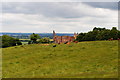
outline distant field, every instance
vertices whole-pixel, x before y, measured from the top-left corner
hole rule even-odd
[[[21,40],[31,40],[29,39],[18,39]],[[53,39],[50,39],[50,41],[53,41]]]
[[[29,39],[18,39],[21,40],[31,40]]]
[[[20,40],[24,46],[24,44],[28,44],[28,41],[31,39],[20,39]],[[53,41],[53,39],[50,39],[50,41]],[[38,40],[39,40],[39,39],[38,38]]]
[[[22,45],[27,44],[29,43],[27,42],[22,42]]]
[[[27,44],[29,43],[27,42],[31,39],[19,39],[22,43],[22,45]]]
[[[55,47],[53,47],[53,44],[48,45],[48,46],[37,44],[26,45],[11,47],[2,49],[3,51],[3,55],[2,53],[3,59],[3,67],[2,65],[3,71],[3,78],[114,78],[118,76],[118,64],[118,41],[92,41],[88,42],[80,42],[76,44],[77,43],[66,44],[62,44],[58,45]]]

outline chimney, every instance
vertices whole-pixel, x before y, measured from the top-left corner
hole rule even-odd
[[[56,34],[54,30],[53,31],[53,39],[56,35]]]

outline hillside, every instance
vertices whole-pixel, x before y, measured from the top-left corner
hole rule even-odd
[[[80,78],[112,78],[117,77],[117,72],[118,64],[117,66],[118,60],[118,41],[90,41],[88,42],[83,42],[67,44],[62,44],[58,45],[55,47],[53,47],[53,44],[48,45],[44,45],[36,44],[26,45],[11,47],[2,49],[3,53],[2,55],[3,57],[3,78],[51,78],[49,77],[56,78]]]

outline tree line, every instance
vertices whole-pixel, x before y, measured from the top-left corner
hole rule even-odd
[[[112,38],[114,40],[120,39],[120,31],[116,29],[118,28],[114,27],[112,29],[100,28],[95,28],[97,27],[93,28],[93,30],[86,33],[79,33],[79,34],[76,39],[75,41],[80,41],[78,42],[83,41],[89,41],[104,40],[108,40]],[[12,46],[21,45],[22,45],[22,42],[18,39],[11,37],[7,35],[2,35],[4,36],[0,36],[0,41],[1,39],[2,43],[0,43],[2,46],[0,46],[1,47],[3,48]],[[47,37],[41,38],[42,37],[38,34],[33,33],[33,34],[30,35],[30,41],[29,39],[28,44],[32,44],[43,43],[50,43],[50,38]]]
[[[4,36],[0,36],[0,44],[1,46],[0,47],[4,48],[18,45],[22,45],[22,43],[18,38],[14,38],[7,35],[2,35]],[[30,41],[29,39],[28,44],[32,44],[43,43],[50,43],[50,39],[47,37],[42,38],[37,34],[34,33],[30,35]]]
[[[93,30],[86,33],[79,33],[79,34],[76,39],[76,40],[80,42],[81,41],[90,41],[103,40],[107,40],[111,39],[116,40],[120,38],[120,31],[116,29],[118,28],[114,27],[111,29],[102,28],[98,28],[94,27]]]

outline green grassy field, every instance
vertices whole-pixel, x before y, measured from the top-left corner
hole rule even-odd
[[[28,44],[28,41],[31,39],[19,39],[22,40],[29,40],[24,42],[22,41],[21,40],[22,44],[23,45]],[[53,39],[50,39],[50,41],[53,41]],[[38,40],[39,42],[39,39]]]
[[[118,76],[118,41],[91,41],[89,42],[80,42],[76,44],[77,43],[65,44],[61,44],[56,46],[58,47],[53,47],[53,44],[48,45],[48,46],[37,44],[26,45],[11,47],[2,49],[3,53],[2,55],[3,59],[2,72],[3,70],[3,78],[114,78]]]

